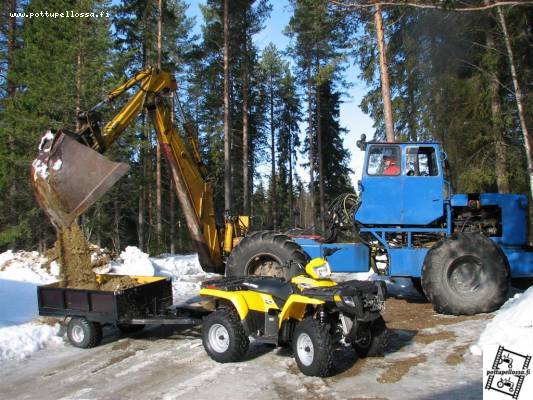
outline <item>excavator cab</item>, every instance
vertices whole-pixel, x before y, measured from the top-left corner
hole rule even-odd
[[[31,177],[37,200],[54,225],[58,228],[65,228],[71,225],[77,217],[104,195],[130,168],[127,164],[111,161],[82,142],[82,136],[65,130],[59,130],[55,134],[50,131],[46,132],[39,145],[39,154],[32,164]]]

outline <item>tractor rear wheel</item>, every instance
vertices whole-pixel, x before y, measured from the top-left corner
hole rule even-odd
[[[247,276],[252,275],[277,277],[289,280],[292,274],[289,265],[290,260],[303,266],[307,264],[309,258],[299,245],[290,239],[287,235],[264,231],[255,233],[245,237],[234,249],[228,258],[226,264],[226,276]]]
[[[479,234],[469,233],[458,233],[437,243],[428,253],[425,258],[422,273],[422,285],[424,292],[436,311],[443,314],[464,315],[491,312],[500,307],[506,300],[509,288],[510,274],[507,259],[499,247],[489,239]]]

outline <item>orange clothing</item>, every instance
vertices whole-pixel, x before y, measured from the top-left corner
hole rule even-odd
[[[399,175],[400,173],[400,167],[395,164],[396,163],[392,163],[383,171],[383,175]]]

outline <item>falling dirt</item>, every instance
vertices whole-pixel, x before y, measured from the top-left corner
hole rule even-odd
[[[395,383],[401,380],[405,374],[409,373],[409,370],[419,364],[426,362],[427,359],[425,355],[419,355],[419,356],[401,359],[393,361],[389,361],[385,371],[377,378],[377,382],[384,384],[389,383]]]
[[[100,265],[92,262],[91,257],[91,247],[84,234],[78,225],[74,223],[70,227],[59,230],[53,251],[48,253],[49,259],[53,259],[58,261],[60,265],[60,286],[64,287],[93,290],[115,291],[132,287],[137,285],[136,281],[128,276],[107,277],[100,283],[92,269]]]
[[[446,364],[454,366],[460,364],[464,362],[464,354],[468,349],[471,346],[467,344],[468,345],[463,345],[454,347],[453,352],[449,355],[448,355],[446,359]]]
[[[70,227],[59,230],[57,236],[58,238],[55,244],[55,249],[61,267],[60,272],[61,284],[65,287],[72,287],[84,289],[98,289],[96,275],[92,269],[91,257],[89,245],[83,233],[78,225],[74,223]]]

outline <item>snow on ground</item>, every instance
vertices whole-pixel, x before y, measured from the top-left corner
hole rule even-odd
[[[0,362],[9,359],[17,358],[22,359],[35,351],[50,345],[56,345],[63,342],[58,336],[60,328],[59,324],[51,325],[44,324],[36,320],[38,315],[36,289],[37,285],[50,283],[56,280],[55,276],[41,267],[46,260],[36,252],[16,252],[8,251],[0,254]]]
[[[48,272],[43,266],[47,260],[36,252],[14,252],[10,250],[0,254],[0,362],[9,359],[26,357],[33,352],[48,346],[58,345],[64,341],[59,336],[60,324],[48,325],[39,321],[38,316],[36,289],[38,285],[51,283],[57,280],[59,273],[59,265],[53,261]],[[165,254],[153,259],[136,247],[129,246],[120,255],[120,259],[111,261],[108,265],[98,268],[97,272],[127,275],[154,276],[164,276],[172,278],[174,303],[177,303],[198,295],[201,282],[206,279],[216,277],[220,275],[205,273],[201,268],[196,254],[186,255],[173,255]]]
[[[497,312],[495,317],[486,327],[482,333],[476,345],[471,347],[471,352],[476,355],[481,355],[484,347],[492,345],[501,345],[507,348],[521,349],[531,345],[533,334],[533,287],[530,287],[526,292],[516,294],[505,303]]]

